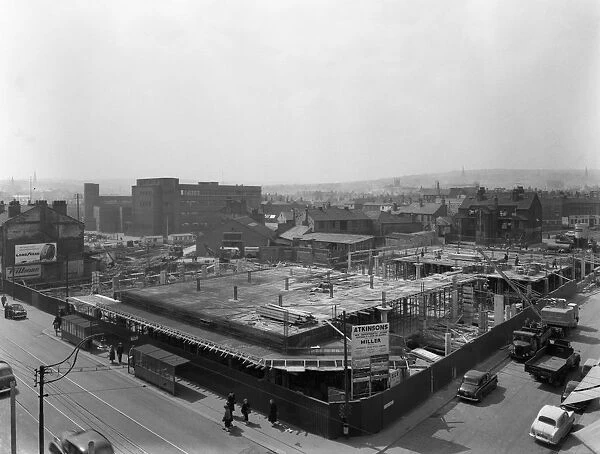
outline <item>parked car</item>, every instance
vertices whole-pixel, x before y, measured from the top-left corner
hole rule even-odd
[[[4,309],[4,314],[6,319],[27,319],[27,312],[21,304],[17,303],[13,303],[11,304],[7,304]]]
[[[554,445],[558,444],[572,429],[574,422],[574,411],[566,410],[557,406],[549,405],[544,405],[536,417],[531,427],[529,435],[539,441]]]
[[[458,390],[457,395],[459,398],[467,400],[481,402],[483,397],[497,387],[498,381],[498,375],[488,372],[473,370],[469,370],[464,376],[461,384]]]
[[[114,450],[110,441],[96,430],[89,429],[78,431],[69,431],[62,433],[59,437],[55,437],[48,447],[51,454],[88,454],[90,441],[94,443],[94,454],[114,454]]]
[[[16,385],[16,380],[11,367],[7,362],[0,360],[0,394],[10,391],[10,383],[15,380],[15,387]]]
[[[565,387],[561,396],[561,403],[565,401],[567,398],[576,388],[579,385],[580,381],[573,380],[569,381]],[[584,401],[566,405],[561,405],[561,407],[578,412],[584,411],[590,401]]]

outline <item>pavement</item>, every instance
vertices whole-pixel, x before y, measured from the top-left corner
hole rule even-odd
[[[230,433],[223,430],[223,436],[237,436],[235,426],[243,427],[243,436],[269,451],[277,453],[329,453],[333,452],[372,453],[410,453],[414,451],[402,448],[401,438],[421,422],[432,416],[454,398],[462,377],[459,377],[442,389],[435,393],[426,401],[377,434],[372,435],[346,438],[342,436],[335,440],[329,440],[307,432],[297,427],[287,424],[283,421],[273,426],[269,421],[266,415],[258,412],[251,412],[247,426],[243,420],[238,402],[234,415],[234,427]],[[214,422],[219,429],[223,428],[222,418],[224,405],[226,401],[225,397],[190,382],[177,381],[180,384],[203,396],[191,402],[180,397],[172,395],[156,387],[148,386],[148,391],[158,393],[196,412],[203,417]],[[496,369],[509,358],[506,349],[502,349],[485,361],[479,364],[477,368],[484,369]],[[51,325],[54,316],[47,314],[48,328],[42,332],[54,341],[71,345],[57,337]],[[108,352],[91,353],[84,350],[79,353],[95,361],[102,357],[102,362],[108,362]],[[115,369],[115,373],[125,374],[133,381],[137,382],[141,381],[125,368]],[[13,301],[12,297],[6,295],[9,303]],[[29,311],[32,306],[23,303]]]

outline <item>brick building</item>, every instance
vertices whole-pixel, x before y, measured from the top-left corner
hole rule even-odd
[[[99,195],[99,184],[91,183],[84,183],[84,201],[85,229],[91,231],[96,231],[108,233],[127,233],[131,231],[132,223],[132,196]]]

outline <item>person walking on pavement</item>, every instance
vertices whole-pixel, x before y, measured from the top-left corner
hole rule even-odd
[[[58,335],[58,332],[60,329],[62,321],[59,315],[57,315],[54,320],[53,322],[53,326],[55,331],[55,334]]]
[[[243,402],[241,409],[241,412],[244,417],[244,420],[247,424],[249,420],[248,417],[248,416],[251,411],[250,408],[248,401],[248,399],[244,399]]]
[[[269,411],[268,420],[272,425],[276,424],[278,419],[277,412],[277,406],[274,400],[275,399],[270,399],[269,404]]]
[[[109,353],[109,359],[111,364],[113,364],[115,360],[115,350],[114,345],[111,345]]]
[[[1,299],[2,307],[4,308],[6,305],[7,300],[6,295],[2,295]]]
[[[235,405],[236,401],[235,394],[232,392],[228,394],[227,401],[227,405],[229,408],[231,412],[232,417],[233,419],[233,414],[235,410]]]
[[[123,349],[124,351],[123,345],[120,341],[117,346],[116,352],[119,365],[122,361]]]
[[[228,404],[225,404],[224,407],[225,411],[222,420],[224,422],[225,428],[226,431],[230,431],[232,424],[233,419],[232,414],[230,408]]]

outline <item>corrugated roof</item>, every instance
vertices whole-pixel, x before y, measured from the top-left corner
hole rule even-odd
[[[407,206],[399,206],[397,210],[392,213],[397,214],[413,214],[420,215],[418,214],[429,215],[433,215],[442,207],[442,203],[422,203],[424,204],[417,203],[413,203]]]
[[[328,208],[318,209],[314,209],[308,210],[308,214],[312,219],[316,221],[339,220],[371,220],[364,212],[347,209],[342,209],[334,207],[330,207]]]
[[[298,225],[300,226],[295,226],[281,234],[280,237],[281,238],[292,241],[295,238],[300,238],[310,230],[310,227],[302,225]]]
[[[302,241],[308,241],[312,240],[320,242],[325,242],[347,244],[354,244],[373,239],[375,237],[368,235],[342,234],[338,233],[324,233],[318,232],[316,233],[310,233],[306,234],[302,237]]]

